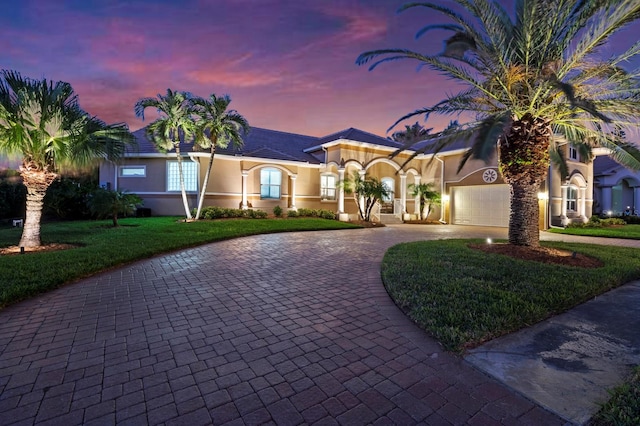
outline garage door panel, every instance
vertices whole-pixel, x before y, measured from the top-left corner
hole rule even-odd
[[[508,185],[479,185],[477,186],[461,186],[452,188],[451,203],[451,207],[452,223],[458,224],[507,227],[509,218],[509,189]]]

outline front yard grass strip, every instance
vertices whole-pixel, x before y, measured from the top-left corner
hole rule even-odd
[[[576,228],[571,227],[562,229],[563,228],[553,228],[548,230],[549,232],[563,234],[598,237],[632,239],[640,239],[640,225],[634,224],[629,224],[621,226],[614,226],[598,228],[591,228],[587,227],[581,228],[576,227]]]
[[[630,377],[621,385],[610,391],[611,398],[607,403],[603,404],[592,420],[590,424],[594,426],[606,426],[610,425],[625,426],[635,426],[640,425],[640,367],[636,367]]]
[[[45,223],[42,228],[42,244],[57,243],[75,244],[79,247],[67,250],[8,255],[0,255],[0,307],[31,297],[77,279],[114,267],[156,255],[225,239],[267,233],[357,228],[358,226],[342,222],[317,218],[277,219],[234,219],[215,221],[179,222],[177,217],[123,218],[118,228],[113,228],[110,221],[82,221]],[[16,246],[20,239],[22,228],[0,228],[0,247]]]
[[[602,268],[587,269],[519,260],[503,255],[485,253],[468,247],[469,243],[484,243],[480,240],[445,240],[405,243],[392,247],[384,257],[382,265],[382,279],[387,290],[397,305],[409,315],[419,326],[428,331],[449,350],[460,353],[483,342],[533,324],[564,311],[608,290],[640,277],[640,250],[631,248],[554,242],[542,242],[544,246],[581,253],[600,259],[604,264]]]

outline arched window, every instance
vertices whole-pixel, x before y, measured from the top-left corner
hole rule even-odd
[[[280,170],[273,168],[263,168],[260,173],[261,191],[260,191],[262,199],[280,199],[281,195],[281,182],[282,178]]]
[[[333,174],[328,173],[321,175],[321,200],[336,200],[336,194],[337,176]]]
[[[387,189],[389,193],[387,197],[383,197],[382,201],[385,203],[388,203],[392,201],[394,197],[393,192],[394,194],[395,182],[393,178],[385,177],[386,178],[382,178],[381,182]]]

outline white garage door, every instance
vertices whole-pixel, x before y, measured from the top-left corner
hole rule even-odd
[[[459,224],[489,226],[507,227],[509,218],[510,196],[509,185],[495,184],[493,185],[461,186],[451,188],[451,215],[453,224]]]

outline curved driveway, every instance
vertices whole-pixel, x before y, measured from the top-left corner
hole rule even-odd
[[[0,424],[189,424],[346,424],[559,424],[565,422],[446,352],[431,338],[411,324],[393,304],[383,288],[379,272],[382,256],[390,246],[405,241],[461,237],[506,238],[506,229],[451,226],[400,226],[372,229],[263,235],[214,243],[142,261],[86,279],[0,311]],[[565,238],[546,234],[547,239]]]

